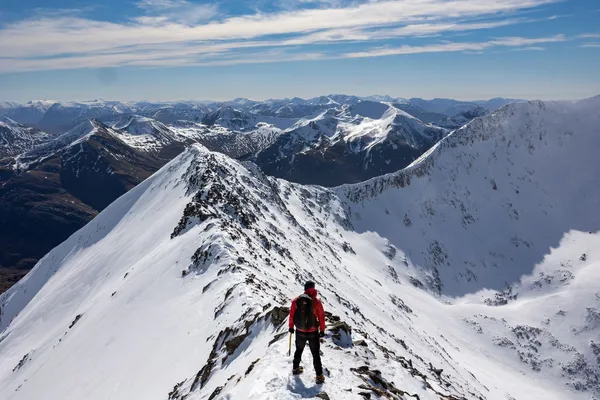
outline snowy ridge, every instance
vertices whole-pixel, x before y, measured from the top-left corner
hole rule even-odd
[[[48,157],[52,156],[61,150],[75,145],[84,141],[96,132],[100,127],[105,128],[100,122],[93,120],[86,120],[64,134],[35,148],[20,155],[15,158],[15,168],[21,170],[26,170],[31,165],[39,162]]]
[[[128,377],[128,386],[113,394],[121,399],[131,395],[161,399],[183,378],[175,393],[189,392],[189,398],[204,398],[226,384],[233,373],[237,376],[221,392],[232,396],[247,395],[249,399],[292,398],[297,394],[317,393],[321,389],[304,387],[287,376],[288,362],[282,355],[285,341],[277,341],[285,331],[280,322],[286,315],[275,304],[286,305],[303,279],[318,279],[330,312],[352,322],[355,341],[364,340],[368,347],[356,346],[357,357],[343,353],[352,343],[344,331],[326,347],[328,373],[340,380],[324,386],[330,395],[344,396],[346,386],[357,387],[368,372],[352,372],[349,367],[369,361],[371,365],[404,380],[401,390],[433,398],[434,392],[449,393],[483,389],[469,385],[464,371],[448,386],[431,381],[426,386],[410,373],[430,374],[426,362],[413,359],[412,339],[404,341],[382,311],[380,301],[388,302],[390,314],[409,322],[412,313],[399,298],[381,292],[374,276],[390,273],[385,266],[361,273],[352,260],[356,257],[367,263],[369,242],[385,244],[376,238],[356,241],[357,249],[342,239],[339,229],[348,225],[341,204],[325,189],[302,187],[262,176],[254,167],[247,169],[221,155],[195,147],[110,206],[99,217],[44,258],[25,280],[3,296],[3,327],[25,304],[30,303],[6,329],[0,347],[5,362],[0,377],[11,376],[10,364],[19,364],[23,348],[34,346],[17,371],[28,382],[2,381],[5,395],[34,398],[40,393],[52,396],[104,396],[109,389],[103,383],[126,377],[115,370],[106,381],[108,364],[95,362],[84,374],[94,382],[92,392],[58,378],[47,380],[53,372],[73,373],[80,356],[92,360],[123,358],[123,367],[141,370],[135,351],[147,352],[156,340],[165,345],[152,351],[156,363],[148,364],[145,371]],[[38,319],[40,315],[47,315],[33,333],[27,321]],[[93,340],[87,329],[106,333],[105,339]],[[81,350],[76,357],[63,358],[74,345]],[[132,233],[134,223],[137,241],[123,240]],[[386,358],[396,359],[395,367],[389,368]],[[214,305],[199,310],[199,302]],[[333,230],[319,228],[326,221]],[[39,361],[44,363],[43,371],[35,367]],[[80,282],[60,290],[68,282]],[[148,327],[159,319],[161,326]],[[104,246],[111,246],[112,252],[105,253]],[[346,267],[333,268],[339,262]],[[361,294],[350,299],[349,293]],[[29,340],[22,334],[30,331]],[[46,298],[43,304],[35,298]],[[263,385],[275,379],[276,384]]]
[[[214,151],[218,151],[227,155],[233,158],[243,158],[257,153],[271,145],[281,133],[280,129],[272,125],[265,123],[258,123],[253,129],[242,131],[231,130],[220,125],[208,126],[197,123],[185,121],[179,121],[169,128],[178,135],[191,141],[200,143]]]
[[[95,125],[90,121],[87,121],[80,124],[68,132],[52,140],[37,148],[31,150],[20,155],[15,158],[15,168],[25,170],[30,165],[51,156],[61,149],[73,144],[77,141],[83,139],[93,133],[95,129]]]
[[[600,225],[600,220],[590,218],[589,211],[597,200],[594,196],[578,196],[582,193],[591,193],[589,187],[600,179],[590,167],[597,162],[594,150],[600,144],[596,126],[600,117],[595,109],[600,99],[594,98],[575,103],[534,102],[509,105],[487,117],[477,119],[448,136],[404,170],[355,185],[342,186],[337,191],[359,210],[367,205],[373,207],[372,201],[388,205],[379,209],[394,210],[400,224],[381,233],[386,237],[421,258],[420,265],[430,265],[432,271],[438,270],[441,281],[440,292],[454,295],[473,292],[482,287],[502,289],[503,281],[515,282],[527,271],[518,265],[531,266],[541,260],[534,257],[545,254],[548,244],[556,244],[560,238],[551,235],[566,233],[570,228],[594,232]],[[459,259],[448,258],[443,248],[439,248],[441,260],[425,260],[425,254],[435,247],[459,248],[459,243],[485,243],[464,251]],[[416,220],[433,224],[423,236],[413,234],[412,224]],[[381,219],[390,219],[387,213],[374,218],[367,218],[361,229],[369,230],[366,220],[378,227],[387,227]],[[515,260],[506,259],[504,254],[521,253]],[[443,229],[445,225],[463,227],[457,230]],[[488,226],[492,226],[498,234],[490,235]],[[578,198],[578,207],[573,205],[573,196]],[[446,264],[454,265],[452,269],[444,268]]]
[[[15,156],[31,149],[38,145],[51,139],[50,135],[36,129],[24,126],[6,117],[0,118],[0,158],[7,156]]]
[[[347,182],[358,182],[387,172],[396,171],[409,164],[437,141],[447,134],[447,130],[425,123],[390,104],[358,100],[356,104],[329,108],[315,117],[308,117],[301,119],[291,127],[283,131],[272,145],[259,152],[256,157],[257,164],[269,174],[296,182],[332,186]]]
[[[390,135],[399,137],[410,146],[416,149],[427,147],[445,135],[446,131],[423,123],[418,119],[407,113],[388,104],[387,110],[378,118],[368,118],[369,113],[362,110],[357,110],[359,115],[364,116],[368,116],[354,130],[343,136],[343,140],[350,143],[358,141],[363,143],[364,149],[369,149],[374,146],[383,142],[388,139]],[[381,103],[375,103],[373,105],[383,104]],[[362,151],[363,147],[357,150]]]
[[[322,139],[330,139],[330,145],[334,145],[339,141],[350,143],[358,142],[360,147],[350,146],[357,153],[385,140],[391,132],[403,136],[404,140],[414,147],[422,146],[424,140],[432,140],[432,136],[440,136],[445,130],[427,125],[405,112],[396,108],[389,104],[366,101],[359,101],[354,105],[328,109],[316,116],[301,119],[288,129],[282,132],[282,137],[290,137],[286,146],[290,146],[292,152],[297,151],[298,144],[307,148],[319,146]]]
[[[133,115],[122,119],[111,126],[115,129],[118,137],[129,146],[147,151],[152,151],[160,149],[165,146],[174,142],[182,142],[186,139],[178,135],[165,125],[153,119],[137,115]]]

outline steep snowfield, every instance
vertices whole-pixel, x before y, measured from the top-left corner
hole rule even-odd
[[[595,167],[598,163],[597,151],[600,145],[600,96],[575,103],[534,102],[509,105],[486,117],[477,119],[440,142],[405,170],[353,186],[342,187],[341,192],[351,201],[357,201],[351,211],[364,217],[355,224],[359,231],[375,230],[410,253],[419,265],[427,266],[441,279],[441,293],[455,296],[485,288],[504,289],[505,282],[512,283],[543,259],[549,248],[557,245],[565,232],[574,229],[585,232],[596,231],[600,226],[600,214],[591,211],[600,203],[600,177]],[[393,217],[397,224],[388,223]]]
[[[593,399],[600,396],[599,360],[600,306],[600,234],[598,165],[600,97],[572,104],[536,102],[510,105],[451,134],[406,170],[360,184],[329,189],[293,184],[264,176],[253,164],[241,164],[196,145],[108,207],[99,216],[43,258],[27,277],[0,298],[0,399],[306,399],[325,391],[331,399],[360,399],[362,392],[399,399],[418,394],[420,399]],[[328,333],[322,348],[328,379],[322,387],[314,385],[309,353],[304,355],[305,375],[290,377],[285,308],[307,278],[315,280],[328,313]],[[336,315],[352,327],[351,338],[335,323]]]

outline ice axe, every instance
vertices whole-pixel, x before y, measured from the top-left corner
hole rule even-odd
[[[289,339],[288,356],[291,356],[291,351],[292,339],[292,335],[293,335],[290,331]]]

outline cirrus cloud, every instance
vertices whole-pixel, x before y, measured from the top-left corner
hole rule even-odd
[[[276,52],[264,58],[267,62],[330,58],[356,58],[447,51],[483,51],[492,47],[525,47],[540,43],[550,43],[566,40],[561,35],[548,38],[508,38],[477,42],[406,44],[347,52],[340,44],[361,43],[363,48],[385,41],[401,42],[406,38],[416,38],[453,32],[467,32],[535,22],[535,19],[515,17],[515,13],[530,10],[559,0],[412,0],[396,1],[384,0],[333,6],[331,2],[322,2],[323,7],[231,16],[220,15],[217,5],[199,5],[183,0],[141,0],[136,4],[141,13],[124,22],[101,21],[70,14],[52,17],[40,16],[8,24],[0,28],[0,72],[120,66],[228,65],[232,63],[251,63],[267,51]]]

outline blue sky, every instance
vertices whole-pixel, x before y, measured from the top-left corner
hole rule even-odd
[[[551,99],[578,98],[600,94],[600,0],[263,0],[250,2],[241,0],[201,1],[187,0],[3,0],[0,4],[0,100],[26,101],[31,99],[84,100],[96,98],[124,100],[223,100],[239,97],[259,99],[339,93],[366,95],[378,93],[406,97],[450,97],[460,99],[481,99],[499,96],[507,97]]]

